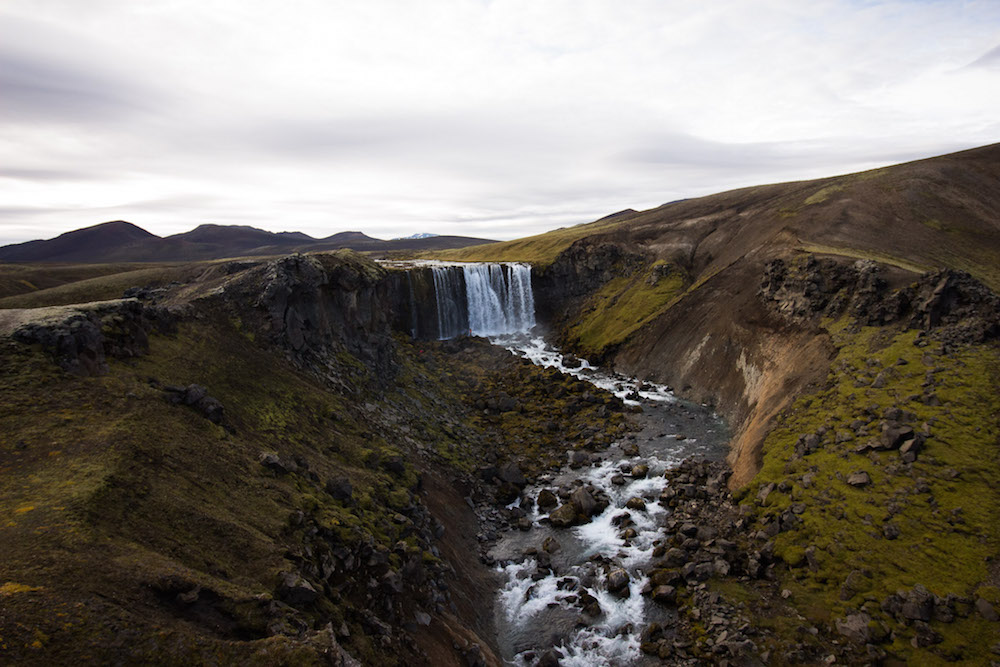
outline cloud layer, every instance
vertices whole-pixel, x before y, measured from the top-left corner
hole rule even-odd
[[[121,217],[162,235],[186,230],[203,222],[238,223],[323,236],[352,228],[386,238],[422,231],[510,238],[591,220],[625,207],[640,208],[738,186],[840,173],[991,143],[1000,139],[1000,5],[993,1],[721,0],[712,3],[588,0],[457,0],[344,2],[236,0],[150,0],[138,4],[106,0],[8,0],[0,10],[0,155],[0,244],[45,236]]]

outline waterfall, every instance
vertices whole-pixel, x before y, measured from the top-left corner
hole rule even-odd
[[[439,265],[432,267],[437,316],[438,339],[447,339],[463,334],[479,336],[494,336],[513,333],[526,332],[535,326],[534,302],[531,284],[531,266],[526,264],[471,263],[467,264]]]
[[[438,338],[442,340],[452,338],[468,331],[468,312],[464,307],[465,286],[460,273],[455,271],[450,267],[442,267],[436,266],[432,268],[437,311]]]

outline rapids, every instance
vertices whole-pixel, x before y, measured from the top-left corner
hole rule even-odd
[[[558,473],[540,478],[523,492],[521,504],[532,524],[531,531],[509,531],[501,537],[489,553],[497,562],[502,584],[494,614],[502,656],[509,665],[532,665],[548,650],[564,666],[644,665],[648,659],[640,651],[640,635],[647,624],[673,613],[642,594],[648,580],[641,570],[650,563],[663,532],[659,528],[669,511],[657,501],[667,483],[662,473],[689,457],[722,458],[728,437],[724,422],[708,408],[677,399],[667,387],[641,382],[603,371],[582,360],[573,360],[568,368],[562,355],[539,338],[507,336],[493,341],[539,364],[557,368],[614,393],[632,405],[640,405],[639,428],[581,467],[564,466]],[[590,485],[608,497],[608,507],[585,524],[567,528],[554,528],[548,521],[549,512],[539,509],[535,501],[544,488],[557,494]],[[645,501],[645,510],[626,508],[626,503],[637,497]],[[625,586],[610,585],[610,577],[621,579],[620,569],[629,575]],[[649,465],[648,475],[631,475],[634,465]]]

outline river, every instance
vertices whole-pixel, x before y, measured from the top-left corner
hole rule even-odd
[[[690,456],[715,459],[724,457],[729,436],[724,423],[710,408],[675,398],[669,388],[608,373],[582,360],[571,360],[568,368],[562,354],[537,337],[522,335],[494,338],[494,342],[540,365],[557,368],[612,392],[642,411],[633,415],[637,428],[584,465],[566,466],[555,474],[543,476],[523,492],[521,503],[533,525],[530,531],[513,530],[502,535],[489,553],[497,562],[502,585],[494,610],[502,656],[509,665],[561,664],[565,666],[642,665],[647,660],[640,650],[640,636],[646,625],[672,612],[642,593],[648,582],[643,570],[653,560],[662,535],[661,525],[669,511],[658,500],[667,483],[662,473]],[[539,508],[537,498],[548,490],[564,501],[580,488],[593,499],[606,499],[609,505],[584,524],[558,529],[548,521],[553,507]]]

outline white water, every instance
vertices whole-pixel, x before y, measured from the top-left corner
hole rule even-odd
[[[673,402],[677,400],[671,389],[665,386],[649,382],[643,382],[593,366],[586,360],[578,359],[580,366],[568,367],[564,355],[559,351],[548,344],[543,338],[526,335],[493,336],[490,342],[503,346],[513,353],[528,359],[537,365],[556,369],[586,381],[619,397],[628,405],[640,405],[642,401],[663,402]]]
[[[535,314],[530,265],[515,263],[438,263],[431,265],[434,281],[438,320],[438,337],[443,340],[466,334],[485,337],[527,332],[535,326]]]
[[[643,441],[641,456],[627,456],[618,444],[612,447],[604,460],[581,470],[565,469],[524,492],[534,499],[544,487],[554,491],[577,480],[603,491],[610,501],[609,507],[586,524],[567,529],[554,529],[543,520],[549,515],[535,507],[527,514],[534,527],[527,533],[516,531],[506,534],[493,549],[504,583],[498,599],[498,627],[507,664],[528,667],[549,648],[557,653],[561,665],[576,667],[603,667],[657,663],[640,653],[641,633],[648,623],[663,619],[669,612],[640,593],[648,580],[642,572],[651,561],[654,548],[663,535],[662,524],[668,510],[657,501],[667,482],[662,473],[692,455],[721,455],[726,431],[719,418],[704,407],[677,400],[669,387],[635,380],[602,370],[583,360],[572,361],[569,368],[563,355],[540,338],[522,335],[492,338],[493,342],[542,366],[556,368],[611,392],[633,405],[643,405],[646,425],[636,437]],[[519,558],[526,547],[539,548],[547,536],[556,539],[562,548],[551,556],[553,572],[539,578],[535,573],[537,560]],[[577,627],[581,612],[573,597],[586,593],[595,597],[602,611],[588,626]],[[629,574],[628,595],[621,597],[606,590],[606,570],[622,568]],[[633,478],[627,473],[638,463],[649,465],[648,477]],[[645,499],[645,510],[629,510],[624,506],[633,496]],[[625,540],[621,518],[626,512],[636,536]],[[624,483],[615,484],[611,479],[623,475]]]
[[[563,547],[552,558],[557,571],[536,581],[532,577],[537,562],[532,559],[501,565],[498,569],[505,581],[499,597],[500,608],[505,619],[513,665],[531,665],[526,655],[543,652],[531,644],[543,626],[559,627],[560,620],[552,618],[560,614],[578,616],[581,610],[573,605],[573,597],[585,592],[597,599],[602,614],[590,625],[583,628],[564,628],[559,646],[554,646],[560,657],[560,664],[591,667],[633,664],[641,659],[640,636],[654,604],[640,593],[647,580],[640,569],[650,562],[655,541],[662,536],[660,525],[666,510],[655,500],[667,484],[662,472],[679,463],[684,456],[664,453],[662,459],[657,456],[615,458],[577,473],[567,473],[605,491],[611,499],[609,507],[586,524],[563,530],[551,529],[543,521],[549,514],[535,511],[529,515],[533,522],[531,543],[540,543],[546,535],[554,537]],[[608,559],[610,569],[623,568],[630,575],[629,596],[622,598],[606,590],[606,575],[603,569],[590,560],[594,555]],[[627,476],[625,485],[614,485],[610,479],[622,470],[640,462],[650,466],[649,477],[634,479]],[[623,528],[615,525],[615,518],[628,514],[638,535],[628,540],[622,537]],[[625,505],[632,496],[646,498],[646,511],[625,509]],[[557,479],[527,490],[533,496],[545,488],[555,489],[560,485]],[[575,581],[573,590],[560,589],[559,583],[568,579]],[[515,534],[512,549],[519,549],[521,535]]]
[[[526,264],[464,264],[463,269],[468,307],[470,330],[475,336],[494,336],[528,331],[535,326],[535,314],[533,294],[531,286],[531,266]]]

